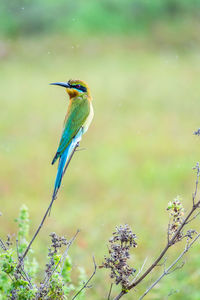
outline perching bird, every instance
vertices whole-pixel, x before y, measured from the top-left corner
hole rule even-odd
[[[53,159],[52,164],[54,164],[59,157],[59,162],[58,167],[57,174],[54,187],[53,198],[55,198],[58,190],[61,184],[62,178],[64,174],[64,170],[65,166],[70,158],[75,148],[79,143],[81,139],[83,134],[87,131],[93,118],[94,113],[92,103],[92,98],[90,94],[90,91],[86,83],[80,80],[70,80],[67,82],[61,82],[51,83],[51,85],[56,85],[60,86],[65,87],[68,94],[70,98],[70,100],[66,116],[65,118],[63,131],[57,151]]]

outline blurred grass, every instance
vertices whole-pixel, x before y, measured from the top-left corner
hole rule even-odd
[[[56,167],[51,166],[51,160],[57,148],[68,100],[64,89],[47,86],[51,82],[79,78],[88,81],[94,100],[95,117],[90,129],[81,142],[81,146],[88,149],[76,154],[64,179],[62,187],[51,213],[34,247],[42,264],[47,250],[48,234],[52,231],[71,237],[79,227],[81,232],[70,252],[75,265],[83,265],[88,273],[92,270],[92,255],[95,254],[97,263],[101,264],[104,254],[107,250],[106,244],[116,225],[129,223],[138,237],[138,247],[134,252],[132,264],[138,269],[147,255],[148,265],[164,244],[168,216],[165,210],[168,202],[178,194],[182,197],[187,211],[190,206],[195,177],[192,168],[199,159],[199,138],[191,134],[199,127],[200,95],[199,77],[200,73],[200,59],[198,47],[193,47],[188,50],[166,46],[156,47],[148,41],[123,38],[88,38],[77,40],[66,36],[44,37],[37,37],[29,39],[3,40],[0,46],[1,59],[0,64],[1,100],[0,147],[0,176],[1,210],[3,215],[0,219],[0,236],[15,232],[16,226],[13,220],[17,215],[20,207],[24,202],[29,208],[32,222],[31,230],[33,234],[49,202],[56,174]],[[200,263],[198,257],[199,245],[187,257],[188,262],[184,268],[165,279],[146,299],[168,299],[167,295],[172,293],[171,299],[192,299],[199,299],[199,271]],[[107,273],[99,270],[94,288],[88,291],[88,299],[106,298]],[[125,299],[133,299],[133,293]],[[137,291],[141,294],[145,286]]]

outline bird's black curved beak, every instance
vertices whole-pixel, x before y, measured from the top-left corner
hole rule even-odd
[[[50,83],[50,85],[56,85],[61,86],[66,88],[70,88],[70,85],[68,83],[64,82],[56,82],[54,83]]]

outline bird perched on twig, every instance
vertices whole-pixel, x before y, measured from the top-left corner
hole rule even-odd
[[[67,82],[61,82],[51,83],[51,85],[56,85],[60,86],[65,87],[68,94],[70,98],[70,100],[66,116],[65,118],[63,131],[57,151],[53,159],[52,164],[53,164],[59,159],[58,169],[57,172],[52,199],[55,199],[58,191],[60,187],[62,179],[66,169],[66,167],[71,159],[75,151],[78,146],[83,134],[87,131],[93,118],[94,112],[93,113],[92,99],[89,88],[86,83],[80,80],[70,80]]]

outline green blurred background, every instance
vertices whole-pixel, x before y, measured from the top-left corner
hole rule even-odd
[[[131,263],[138,270],[147,256],[147,266],[165,245],[168,216],[166,211],[167,203],[179,194],[182,198],[187,212],[191,204],[191,194],[194,187],[195,177],[192,168],[200,158],[200,140],[192,134],[200,125],[200,86],[199,82],[200,70],[200,0],[100,0],[71,1],[63,0],[8,1],[0,0],[0,99],[1,103],[0,142],[0,183],[1,203],[0,232],[2,237],[16,232],[15,218],[21,205],[25,204],[29,207],[31,220],[31,234],[33,234],[50,200],[57,168],[50,164],[57,148],[68,100],[64,89],[48,86],[50,82],[63,81],[73,78],[79,78],[89,83],[94,100],[95,115],[91,128],[80,143],[86,150],[77,153],[73,159],[51,214],[33,247],[43,268],[49,240],[48,234],[53,231],[71,237],[79,227],[81,231],[70,252],[75,269],[79,266],[83,266],[88,274],[93,271],[92,254],[96,257],[97,264],[101,264],[107,249],[107,241],[117,225],[128,223],[138,237],[138,248],[133,251]],[[165,278],[146,298],[151,299],[200,299],[199,277],[200,275],[199,244],[187,255],[185,267]],[[107,271],[99,270],[93,282],[93,288],[87,292],[87,299],[107,299],[109,287],[109,276]],[[137,290],[123,299],[137,299],[151,282],[147,280]],[[177,250],[168,254],[169,260],[177,255]],[[156,279],[161,270],[158,267],[152,276]],[[181,251],[185,244],[181,244],[176,246]]]

